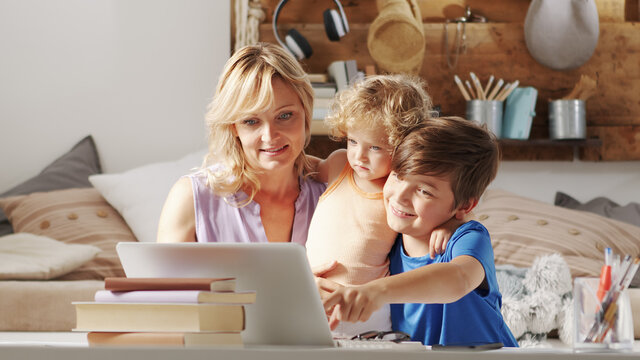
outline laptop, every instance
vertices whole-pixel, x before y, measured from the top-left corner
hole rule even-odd
[[[268,345],[335,346],[317,288],[303,246],[292,243],[152,243],[121,242],[116,245],[117,252],[127,277],[236,277],[236,291],[251,290],[258,291],[255,304],[245,305],[246,327],[242,334],[244,345]]]

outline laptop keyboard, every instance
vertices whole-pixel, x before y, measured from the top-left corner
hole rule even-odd
[[[426,347],[421,343],[417,341],[413,341],[403,342],[398,343],[386,340],[357,340],[343,339],[335,340],[336,346],[341,348],[369,350],[374,349],[380,349],[403,350],[426,350]]]

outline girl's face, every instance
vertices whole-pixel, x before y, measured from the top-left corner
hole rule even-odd
[[[347,137],[347,157],[350,165],[358,177],[368,181],[385,178],[389,175],[391,167],[391,159],[392,149],[388,142],[388,137],[382,130],[358,129],[349,129]]]
[[[395,172],[391,172],[383,189],[383,197],[389,226],[395,231],[419,239],[427,239],[432,230],[457,215],[459,211],[453,209],[454,197],[450,181],[447,177],[441,177],[422,175],[407,175],[400,178]]]
[[[292,171],[296,160],[304,148],[305,136],[305,115],[302,103],[293,88],[278,77],[273,77],[272,84],[274,99],[272,106],[263,112],[243,119],[234,124],[234,131],[241,143],[247,161],[256,168],[268,171],[271,170],[291,168]]]

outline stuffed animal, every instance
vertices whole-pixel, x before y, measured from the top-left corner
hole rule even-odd
[[[537,257],[530,268],[518,268],[511,265],[502,265],[496,266],[496,275],[502,296],[502,314],[504,319],[521,347],[530,347],[543,346],[542,342],[550,331],[557,329],[560,338],[564,343],[571,344],[572,338],[573,305],[572,300],[572,280],[570,271],[566,262],[560,254],[551,254]]]

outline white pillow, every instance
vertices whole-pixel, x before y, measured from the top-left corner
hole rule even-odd
[[[200,166],[207,150],[201,150],[190,154],[176,161],[150,164],[116,174],[102,174],[89,176],[89,180],[92,184],[101,194],[122,216],[136,237],[140,242],[156,242],[158,223],[161,211],[169,191],[175,182],[182,176],[188,174],[191,169]]]
[[[102,250],[94,246],[81,244],[68,244],[43,236],[26,233],[17,233],[0,237],[0,280],[45,280],[58,277],[67,274],[95,257]]]

